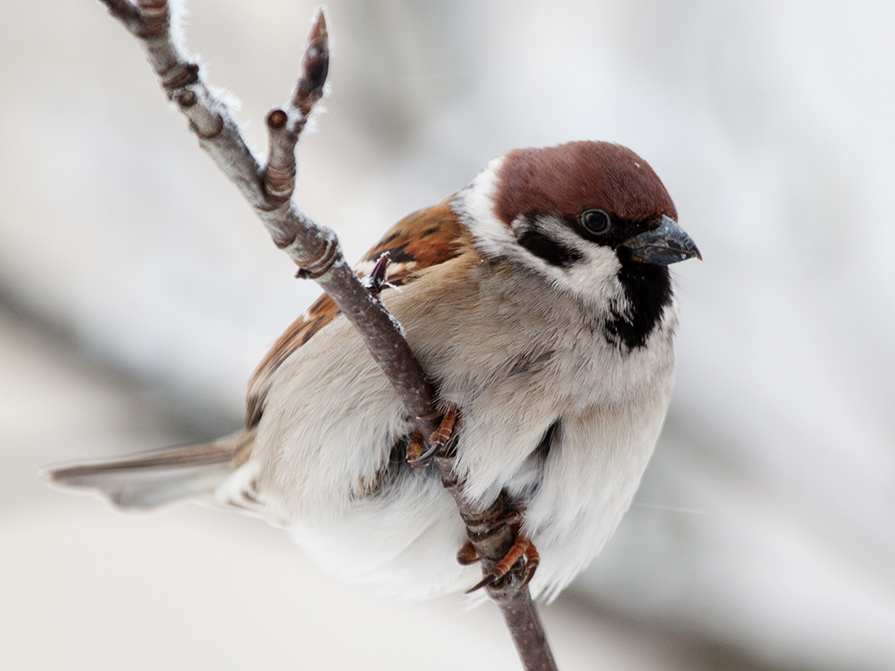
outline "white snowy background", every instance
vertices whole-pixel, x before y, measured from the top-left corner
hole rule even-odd
[[[298,200],[312,217],[339,230],[349,258],[358,257],[393,221],[458,189],[493,157],[510,148],[584,139],[617,140],[643,155],[662,177],[705,260],[676,266],[681,313],[676,393],[665,431],[634,506],[606,550],[565,596],[543,611],[562,669],[812,669],[885,671],[895,668],[895,125],[895,4],[879,1],[737,0],[389,1],[333,0],[327,5],[333,52],[326,111],[300,143]],[[188,505],[145,516],[116,514],[92,498],[49,490],[35,472],[50,463],[212,437],[240,424],[244,383],[271,343],[317,293],[315,285],[292,280],[293,268],[166,103],[134,40],[96,3],[85,0],[6,3],[0,23],[0,661],[9,669],[518,668],[509,640],[493,610],[463,611],[458,598],[413,605],[395,602],[321,574],[281,534],[256,521]],[[288,97],[314,5],[303,0],[193,0],[186,41],[207,67],[212,81],[239,96],[248,136],[262,150],[264,113]]]

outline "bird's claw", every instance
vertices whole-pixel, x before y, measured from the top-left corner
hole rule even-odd
[[[523,572],[523,578],[520,589],[528,584],[533,577],[540,560],[538,552],[530,539],[518,533],[514,544],[500,562],[496,564],[482,580],[465,592],[468,594],[493,584],[504,577],[518,564]],[[463,562],[458,552],[458,561]],[[465,551],[466,546],[461,551],[461,554]]]
[[[433,458],[449,454],[455,442],[457,437],[454,431],[460,414],[456,408],[451,407],[444,413],[438,428],[431,435],[429,440],[430,446],[428,450],[422,451],[423,443],[421,434],[416,432],[412,435],[407,447],[407,461],[414,470],[419,470],[425,467]]]

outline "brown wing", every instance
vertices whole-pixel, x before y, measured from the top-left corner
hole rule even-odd
[[[381,254],[388,251],[390,255],[388,282],[398,287],[414,281],[417,271],[445,262],[457,256],[461,247],[469,239],[468,232],[451,209],[448,198],[441,204],[418,211],[404,218],[391,228],[354,269],[361,278],[367,275]],[[249,429],[257,424],[263,412],[273,373],[288,357],[340,313],[330,296],[324,295],[293,323],[275,344],[251,378],[248,387],[246,425]]]

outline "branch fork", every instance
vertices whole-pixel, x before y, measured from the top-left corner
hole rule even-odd
[[[200,146],[240,190],[279,248],[299,266],[298,276],[317,281],[351,322],[401,398],[420,436],[430,436],[438,450],[419,448],[424,459],[434,462],[466,525],[472,551],[459,557],[481,561],[485,579],[480,584],[500,607],[526,669],[549,671],[556,668],[542,625],[527,588],[526,561],[521,562],[521,571],[503,561],[509,553],[537,562],[526,552],[525,539],[517,542],[519,515],[504,493],[485,512],[472,507],[464,495],[463,484],[454,473],[451,451],[445,448],[457,417],[449,411],[445,417],[435,407],[433,390],[404,337],[400,326],[377,298],[386,281],[387,256],[380,259],[366,285],[359,280],[345,260],[335,232],[312,221],[293,201],[297,170],[295,146],[316,103],[323,97],[329,62],[328,36],[324,14],[317,10],[302,62],[302,74],[287,104],[268,113],[266,120],[270,147],[265,165],[260,166],[226,105],[210,91],[203,78],[201,68],[172,37],[168,0],[102,0],[110,13],[138,39],[169,100],[175,101],[198,137]],[[501,575],[491,579],[496,566]]]

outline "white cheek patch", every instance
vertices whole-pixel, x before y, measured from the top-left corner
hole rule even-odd
[[[504,160],[502,156],[490,162],[455,198],[454,207],[472,234],[476,246],[484,256],[492,258],[512,258],[549,279],[558,288],[569,291],[591,305],[612,309],[623,314],[628,308],[623,288],[616,277],[621,265],[613,250],[585,240],[569,229],[567,223],[555,217],[542,217],[533,223],[523,217],[517,217],[509,227],[496,216],[494,211],[498,174]],[[518,237],[525,227],[535,225],[539,231],[563,246],[578,253],[581,258],[567,267],[558,267],[537,256],[519,244]]]
[[[578,248],[583,254],[583,258],[564,271],[564,284],[577,295],[592,300],[596,298],[599,304],[604,304],[621,314],[627,311],[627,301],[624,290],[617,275],[622,266],[615,252],[615,250],[579,239],[581,243]]]
[[[552,279],[555,286],[570,292],[592,306],[612,309],[622,313],[628,309],[624,290],[617,277],[621,264],[614,250],[584,239],[569,228],[567,222],[555,217],[541,217],[534,223],[520,217],[514,222],[513,229],[517,236],[528,226],[535,226],[537,230],[564,248],[575,251],[579,258],[566,266],[554,265],[516,245],[519,254],[523,254],[527,263]]]
[[[494,200],[497,190],[498,173],[503,163],[503,156],[493,160],[463,189],[458,193],[454,202],[454,208],[472,235],[476,246],[484,255],[492,258],[506,256],[513,253],[513,248],[517,247],[514,235],[507,225],[494,214]]]

